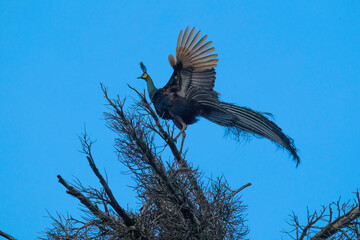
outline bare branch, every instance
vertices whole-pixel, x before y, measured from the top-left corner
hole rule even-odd
[[[93,214],[104,222],[108,223],[111,227],[112,226],[115,224],[113,219],[108,216],[103,212],[86,197],[79,191],[72,186],[71,186],[59,175],[57,176],[59,181],[67,190],[66,192],[71,195],[79,199],[81,203],[89,209]]]
[[[113,208],[119,215],[124,221],[125,225],[129,227],[133,225],[134,225],[135,222],[118,203],[113,194],[107,183],[107,182],[103,177],[97,168],[91,152],[91,147],[92,143],[85,131],[82,139],[81,140],[83,147],[84,152],[88,155],[86,157],[92,170],[99,180],[110,200],[110,204]]]
[[[360,239],[360,224],[358,220],[360,219],[360,210],[358,196],[358,192],[356,192],[356,198],[353,204],[349,201],[343,203],[339,200],[330,204],[327,206],[322,206],[321,210],[313,212],[311,215],[308,209],[307,212],[307,222],[304,226],[300,224],[296,215],[294,214],[291,216],[292,220],[287,222],[294,229],[285,232],[291,239],[302,240],[304,239],[317,240],[334,239],[339,240]],[[335,220],[332,219],[336,216]],[[294,232],[296,236],[293,236]]]
[[[17,239],[8,234],[4,232],[3,233],[0,229],[0,236],[1,236],[9,240],[15,240]]]
[[[343,228],[347,227],[351,222],[360,217],[360,206],[358,205],[357,205],[343,215],[338,217],[338,218],[328,224],[324,227],[312,238],[310,239],[314,240],[317,240],[326,239],[330,237],[336,233]]]

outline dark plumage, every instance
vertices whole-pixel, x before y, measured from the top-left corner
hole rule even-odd
[[[181,130],[179,134],[176,138],[182,134],[184,141],[186,125],[195,123],[199,116],[203,117],[219,125],[226,127],[238,138],[245,133],[251,133],[257,136],[267,138],[289,151],[298,166],[300,160],[292,139],[283,133],[281,129],[272,121],[267,118],[264,113],[257,112],[245,107],[241,107],[229,103],[221,102],[218,97],[219,93],[214,90],[215,74],[215,68],[218,60],[216,54],[211,54],[216,48],[210,47],[212,42],[206,42],[207,34],[199,40],[200,34],[199,30],[195,35],[195,27],[190,32],[188,26],[184,33],[181,31],[178,37],[176,52],[176,61],[173,55],[169,54],[169,63],[173,67],[174,71],[168,83],[162,88],[156,89],[151,78],[147,73],[145,65],[141,63],[143,74],[140,78],[145,79],[147,83],[149,95],[155,107],[157,113],[161,118],[166,119],[173,120],[176,126]]]

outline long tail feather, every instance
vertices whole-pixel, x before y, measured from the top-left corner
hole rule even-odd
[[[252,110],[248,108],[242,107],[237,106],[229,103],[222,102],[218,102],[215,107],[212,103],[207,106],[212,110],[204,112],[203,117],[217,124],[228,127],[228,128],[237,138],[244,134],[244,131],[252,133],[258,136],[267,138],[286,149],[287,149],[292,156],[298,167],[300,160],[293,139],[283,133],[281,128],[277,126],[274,122],[270,120],[261,113]]]

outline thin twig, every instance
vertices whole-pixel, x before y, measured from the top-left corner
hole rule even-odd
[[[234,191],[232,190],[231,189],[232,193],[225,198],[223,199],[225,200],[230,199],[234,197],[236,195],[241,191],[246,188],[252,185],[251,183],[248,183],[238,189]]]

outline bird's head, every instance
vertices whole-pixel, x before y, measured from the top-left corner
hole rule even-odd
[[[140,62],[140,66],[143,72],[143,74],[137,78],[140,79],[144,79],[146,82],[149,78],[149,75],[147,73],[147,69],[143,62]]]

